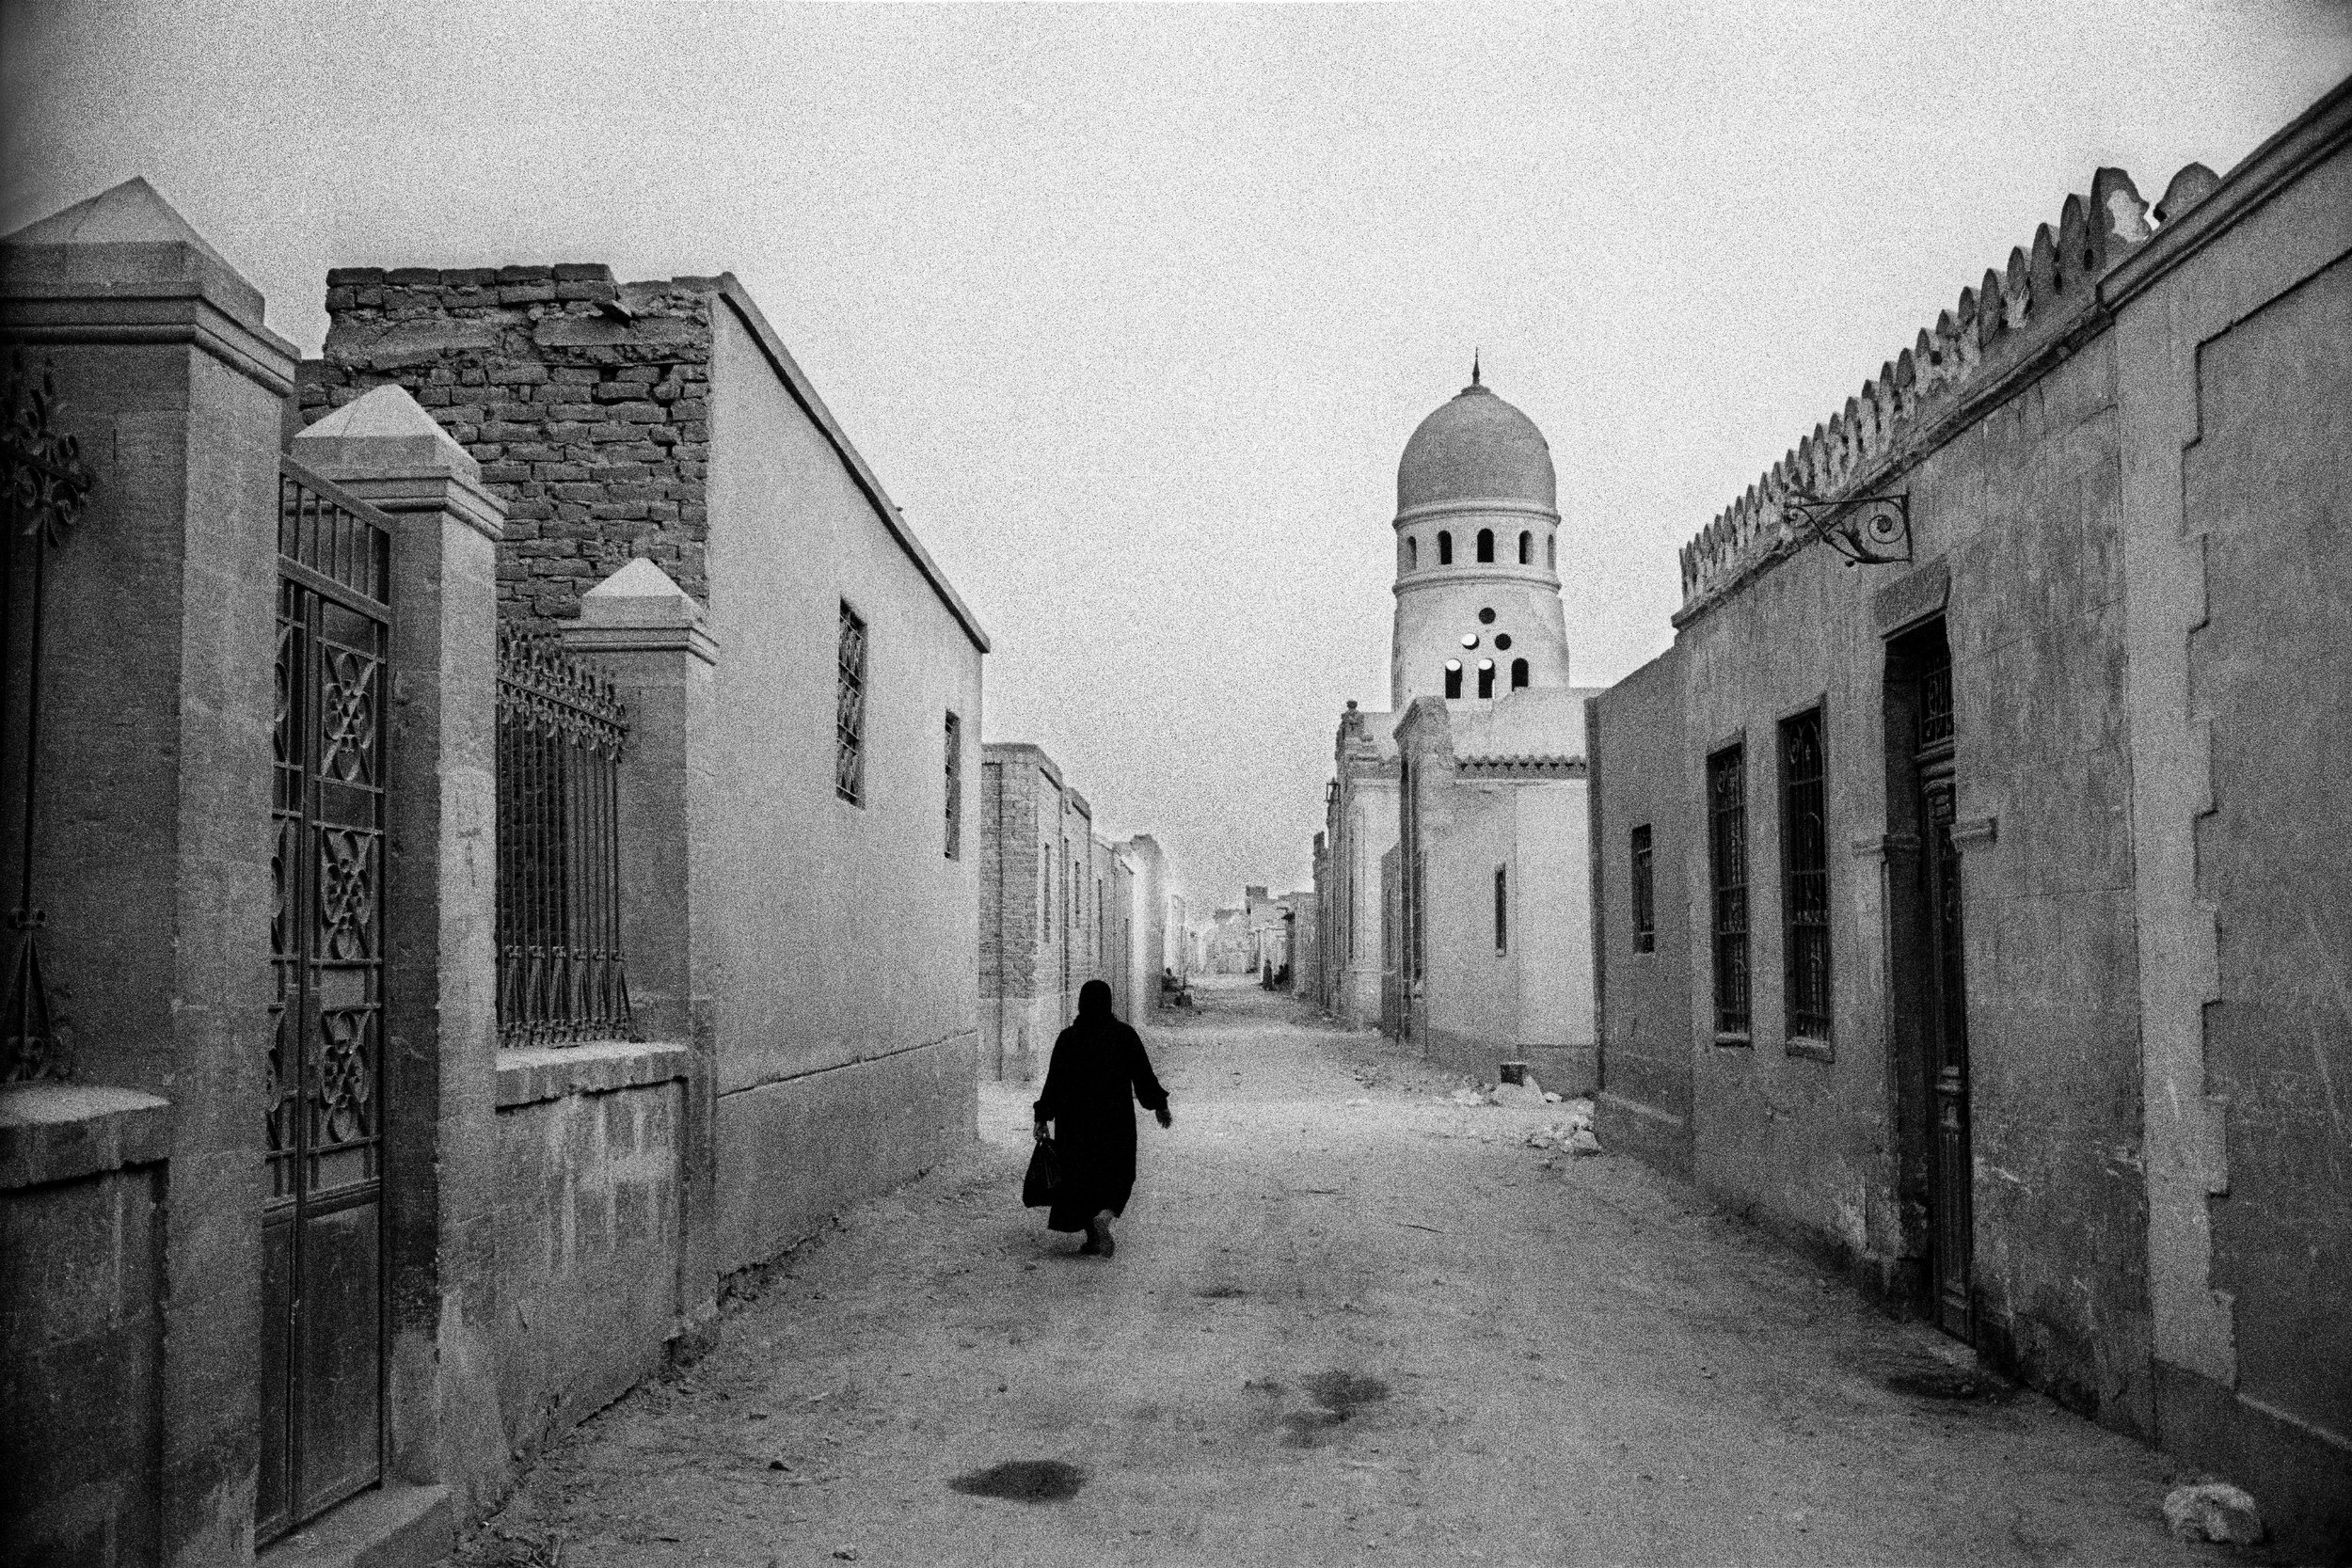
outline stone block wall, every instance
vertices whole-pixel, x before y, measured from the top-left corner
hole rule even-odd
[[[601,263],[466,269],[343,268],[329,272],[326,303],[330,325],[322,358],[301,367],[300,409],[306,425],[380,385],[402,385],[483,465],[483,481],[507,506],[497,588],[501,619],[544,623],[575,618],[580,594],[635,555],[653,560],[699,602],[707,604],[708,406],[715,278],[691,277],[618,284]]]
[[[509,1449],[527,1455],[658,1370],[681,1308],[681,1158],[688,1051],[680,1045],[609,1043],[501,1052],[499,1064],[496,1349],[500,1402]]]
[[[55,1563],[135,1564],[157,1560],[161,1553],[157,1457],[161,1442],[165,1161],[162,1156],[164,1102],[118,1091],[37,1084],[0,1091],[0,1565],[16,1568]]]

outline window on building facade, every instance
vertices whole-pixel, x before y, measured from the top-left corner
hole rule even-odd
[[[1496,668],[1492,659],[1481,659],[1478,665],[1478,678],[1477,696],[1482,699],[1493,698]]]
[[[945,855],[951,860],[960,858],[961,843],[961,723],[958,714],[947,712],[945,719]]]
[[[1556,535],[1548,535],[1546,543],[1547,566],[1550,569],[1556,569]]]
[[[1522,565],[1532,564],[1533,544],[1532,532],[1523,531],[1518,534],[1518,562]]]
[[[1444,667],[1444,696],[1449,699],[1458,699],[1462,696],[1463,668],[1459,660],[1448,660]]]
[[[1784,952],[1787,969],[1786,1027],[1788,1037],[1828,1041],[1831,1031],[1831,960],[1824,763],[1820,708],[1817,707],[1784,721],[1780,728],[1781,752]]]
[[[1709,821],[1713,984],[1718,1035],[1744,1041],[1750,1030],[1747,861],[1743,747],[1735,745],[1712,755],[1708,762],[1708,807]]]
[[[1453,547],[1450,531],[1440,531],[1437,536],[1438,558],[1438,565],[1451,564],[1453,561]]]
[[[1530,683],[1530,668],[1528,660],[1522,657],[1513,659],[1511,668],[1510,686],[1515,690],[1528,687]]]
[[[1633,952],[1649,953],[1655,951],[1655,918],[1651,825],[1644,824],[1632,828],[1630,835],[1630,895]]]
[[[1495,558],[1495,543],[1493,531],[1489,529],[1481,529],[1476,535],[1476,561],[1481,563],[1491,563]]]
[[[1494,903],[1494,936],[1496,952],[1500,955],[1508,952],[1508,902],[1507,867],[1498,866],[1494,873],[1493,884]]]
[[[1041,905],[1042,912],[1042,933],[1044,941],[1050,943],[1053,938],[1054,922],[1053,868],[1051,860],[1041,859]]]
[[[837,654],[836,754],[836,793],[844,801],[864,803],[863,737],[866,710],[866,626],[845,601],[840,604]]]
[[[1406,566],[1409,571],[1417,566],[1418,546],[1416,539],[1408,535],[1406,540]]]

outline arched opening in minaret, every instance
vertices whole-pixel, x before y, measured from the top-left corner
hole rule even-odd
[[[1444,565],[1453,563],[1453,544],[1450,531],[1441,531],[1437,534],[1438,557],[1438,564]]]
[[[1448,700],[1457,700],[1462,696],[1463,668],[1459,660],[1448,660],[1444,666],[1444,694]]]
[[[1530,683],[1530,667],[1529,662],[1524,657],[1512,660],[1510,685],[1513,691],[1528,687]]]
[[[1406,566],[1408,571],[1417,568],[1418,546],[1416,538],[1408,535],[1406,539]]]
[[[1496,668],[1492,659],[1483,659],[1478,664],[1478,696],[1482,699],[1491,699],[1494,694]]]
[[[1481,563],[1491,563],[1494,560],[1494,536],[1492,529],[1481,529],[1476,537],[1476,561]]]
[[[1518,563],[1523,565],[1532,564],[1533,544],[1532,532],[1523,530],[1518,535]]]
[[[1547,563],[1548,569],[1556,570],[1556,535],[1548,534],[1546,543]]]

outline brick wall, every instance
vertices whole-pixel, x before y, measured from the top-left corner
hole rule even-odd
[[[546,623],[577,616],[580,594],[635,555],[652,559],[700,602],[708,603],[705,554],[712,295],[720,280],[694,277],[618,285],[599,263],[468,269],[347,268],[329,271],[326,302],[330,324],[322,360],[304,364],[299,405],[306,425],[379,385],[401,384],[483,465],[483,480],[508,506],[497,589],[502,619]]]

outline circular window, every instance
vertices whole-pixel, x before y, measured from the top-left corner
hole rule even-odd
[[[1492,608],[1482,608],[1478,613],[1478,619],[1482,625],[1490,625],[1497,619],[1497,613]]]
[[[1483,672],[1491,672],[1495,667],[1494,661],[1490,659],[1483,659],[1479,661],[1478,668]]]
[[[1499,650],[1508,650],[1512,645],[1512,639],[1509,633],[1500,633],[1495,636],[1494,646]]]
[[[1468,650],[1479,646],[1480,638],[1477,633],[1464,635],[1460,640],[1461,646]]]
[[[1457,660],[1447,660],[1444,667],[1447,671],[1457,673],[1462,669],[1461,661]]]

